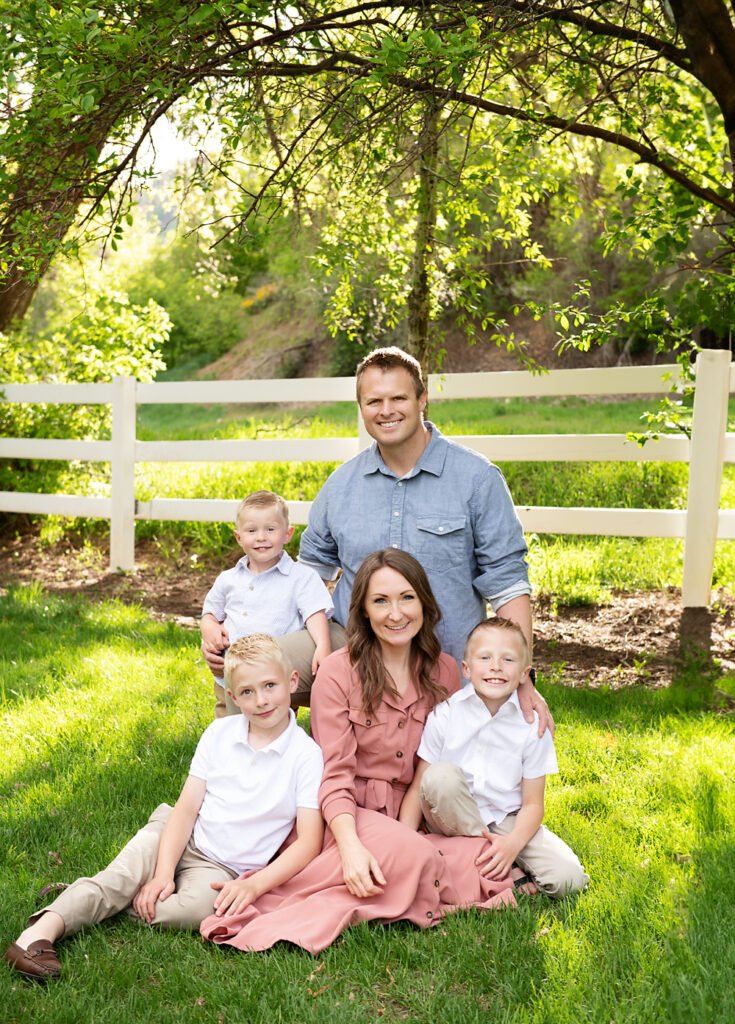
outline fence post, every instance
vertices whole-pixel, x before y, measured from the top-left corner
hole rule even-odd
[[[724,462],[724,449],[728,410],[730,367],[730,352],[723,350],[701,350],[697,356],[689,471],[689,476],[682,593],[683,608],[697,608],[709,606],[710,601],[715,547],[717,539],[720,494]]]
[[[135,452],[136,430],[136,378],[116,376],[113,380],[112,448],[111,483],[112,509],[110,527],[110,571],[135,569]]]

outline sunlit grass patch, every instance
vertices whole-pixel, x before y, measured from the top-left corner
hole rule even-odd
[[[614,590],[637,589],[652,590],[681,585],[683,542],[664,538],[628,538],[608,537],[584,538],[541,535],[530,535],[529,540],[529,570],[534,592],[540,596],[549,596],[556,604],[577,605],[606,603]]]

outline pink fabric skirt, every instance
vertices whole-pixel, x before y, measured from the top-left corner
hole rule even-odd
[[[377,858],[387,882],[382,894],[361,899],[350,894],[343,881],[341,861],[331,831],[327,830],[323,851],[295,877],[263,896],[241,914],[225,917],[211,915],[202,922],[201,931],[204,938],[246,951],[261,951],[285,940],[317,955],[347,928],[362,921],[394,922],[405,919],[421,927],[431,927],[452,911],[473,906],[488,909],[516,905],[511,878],[495,883],[481,876],[473,862],[487,843],[483,838],[428,836],[412,831],[408,827],[375,811],[357,808],[356,823],[360,840]]]

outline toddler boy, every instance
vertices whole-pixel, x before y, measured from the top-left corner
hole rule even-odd
[[[273,492],[262,490],[248,495],[240,504],[236,517],[235,538],[245,554],[233,568],[220,573],[205,599],[201,623],[202,649],[215,677],[215,718],[237,713],[237,708],[227,700],[220,672],[215,666],[226,648],[239,637],[257,632],[280,636],[306,628],[315,644],[312,673],[331,651],[328,617],[333,613],[333,605],[327,589],[315,570],[292,560],[283,549],[293,535],[285,500]]]
[[[323,825],[317,799],[324,762],[318,745],[298,727],[289,701],[298,679],[272,637],[256,633],[232,644],[225,659],[225,677],[230,695],[242,714],[213,722],[202,735],[193,758],[189,774],[174,808],[162,803],[107,868],[91,878],[79,878],[43,910],[31,916],[29,925],[6,951],[3,958],[23,977],[41,981],[60,976],[61,968],[53,943],[87,925],[99,922],[123,910],[149,923],[163,927],[198,929],[202,920],[213,912],[224,916],[235,914],[300,871],[322,849]],[[296,822],[297,839],[277,854]]]
[[[492,879],[504,878],[516,863],[531,877],[516,878],[516,886],[533,881],[545,894],[558,898],[584,888],[589,880],[574,852],[556,835],[543,826],[545,775],[559,771],[552,736],[548,730],[539,738],[537,715],[531,725],[525,721],[516,692],[520,683],[529,679],[530,661],[527,643],[519,625],[497,617],[480,623],[469,633],[461,669],[471,683],[436,707],[427,720],[418,753],[419,763],[398,818],[417,829],[423,816],[431,832],[446,835],[485,836],[490,848],[477,859],[481,873]]]

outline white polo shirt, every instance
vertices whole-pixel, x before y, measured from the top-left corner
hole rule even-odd
[[[526,722],[520,708],[517,692],[513,692],[493,717],[470,684],[437,705],[427,719],[417,756],[429,763],[449,762],[462,768],[483,820],[487,823],[499,823],[510,813],[517,812],[521,806],[521,781],[558,772],[558,765],[552,736],[548,730],[539,739],[537,714],[532,725]]]
[[[297,725],[294,713],[289,709],[289,726],[271,744],[255,751],[248,741],[249,721],[244,715],[231,716],[214,721],[202,735],[191,763],[190,774],[206,782],[206,793],[194,827],[193,837],[195,845],[205,856],[240,873],[265,866],[277,851],[293,827],[298,808],[319,809],[318,792],[323,769],[321,748]]]

